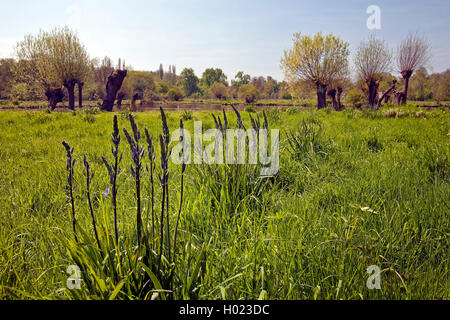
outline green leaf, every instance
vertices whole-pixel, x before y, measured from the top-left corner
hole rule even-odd
[[[154,286],[157,290],[160,290],[161,299],[166,301],[166,297],[164,293],[164,290],[160,282],[155,275],[147,266],[140,262],[139,265],[139,266],[143,268],[150,278]]]

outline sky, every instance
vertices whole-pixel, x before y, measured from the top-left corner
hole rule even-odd
[[[349,43],[352,54],[357,50],[358,44],[372,33],[385,40],[394,51],[399,42],[411,32],[426,36],[431,45],[432,57],[428,67],[429,72],[441,72],[450,67],[450,0],[419,0],[340,0],[296,0],[129,0],[125,1],[111,0],[58,0],[0,0],[0,58],[14,57],[14,45],[28,34],[37,34],[41,29],[49,30],[57,26],[69,25],[79,36],[92,58],[108,56],[117,61],[120,57],[135,70],[157,70],[161,62],[167,71],[169,64],[176,65],[178,75],[184,67],[193,68],[199,77],[207,67],[221,68],[231,81],[239,70],[254,76],[271,76],[281,81],[284,77],[279,64],[284,51],[292,46],[292,35],[296,32],[311,34],[318,32],[333,33]],[[367,23],[369,16],[367,8],[373,4],[380,8],[381,30],[368,30]]]

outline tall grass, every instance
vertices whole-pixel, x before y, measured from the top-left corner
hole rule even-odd
[[[132,155],[127,149],[117,171],[117,227],[119,236],[116,242],[113,201],[110,176],[101,156],[116,150],[107,133],[113,119],[109,113],[92,114],[94,122],[85,122],[82,114],[33,112],[0,112],[0,275],[0,296],[5,299],[30,298],[63,299],[382,299],[448,299],[449,205],[450,194],[448,133],[450,129],[447,110],[424,111],[426,117],[415,117],[415,107],[407,106],[398,109],[408,114],[401,117],[384,117],[383,109],[370,116],[359,110],[326,113],[322,110],[279,111],[276,123],[267,114],[271,127],[284,129],[280,142],[280,172],[258,197],[251,179],[245,178],[249,193],[236,192],[238,201],[226,196],[225,191],[242,190],[236,183],[217,183],[214,176],[201,178],[195,166],[182,167],[169,164],[169,187],[164,189],[156,177],[152,194],[151,161],[147,153],[142,159],[142,169],[141,196],[142,229],[147,238],[138,249],[137,240],[135,178],[131,175]],[[302,131],[302,120],[309,126],[321,125],[322,129],[312,157],[310,143],[298,149],[302,155],[296,159],[289,151],[288,132]],[[148,128],[153,142],[162,123],[161,114],[150,112],[133,115],[137,128]],[[72,185],[78,243],[74,238],[72,208],[66,168],[67,154],[61,147],[62,139],[71,143],[73,173]],[[83,153],[96,177],[90,181],[90,194],[101,250],[97,246],[87,195]],[[81,290],[67,290],[67,269],[69,265],[79,265],[82,274]],[[366,268],[374,264],[381,268],[381,290],[368,290]],[[153,175],[162,177],[160,143],[152,143]],[[203,121],[204,128],[215,128],[214,119],[206,112],[194,112],[192,118]],[[181,112],[166,114],[167,127],[171,130],[180,127]],[[162,194],[167,189],[170,201],[161,220]],[[166,225],[169,212],[171,259],[168,259]],[[367,141],[374,136],[383,147],[374,152]],[[252,121],[248,114],[240,114],[242,124],[250,129]],[[128,113],[118,124],[132,131]],[[182,121],[185,130],[192,130],[194,124],[193,119]],[[227,113],[227,122],[235,125],[236,113]],[[160,269],[158,263],[161,240],[164,245]],[[146,137],[140,140],[148,154],[149,145]],[[214,192],[201,179],[212,184]],[[162,221],[164,235],[159,234]],[[217,173],[225,181],[226,175]]]
[[[76,222],[75,218],[73,232],[76,237],[78,232],[81,236],[81,243],[71,241],[68,237],[57,238],[66,249],[72,261],[80,268],[85,290],[63,290],[68,297],[77,299],[91,297],[103,299],[123,298],[128,299],[165,299],[186,296],[196,296],[188,289],[196,285],[202,260],[196,262],[196,273],[185,279],[182,286],[174,283],[178,252],[176,248],[179,223],[182,211],[185,164],[181,165],[181,191],[175,229],[170,227],[171,215],[169,197],[169,180],[170,134],[165,113],[161,108],[162,129],[163,133],[159,135],[160,140],[161,170],[159,177],[162,190],[160,219],[156,222],[154,213],[155,201],[153,171],[155,167],[155,151],[149,131],[145,128],[147,148],[140,144],[140,131],[133,115],[129,113],[129,118],[132,134],[125,128],[123,130],[130,148],[131,160],[130,172],[134,182],[135,189],[134,196],[136,202],[135,237],[136,243],[127,239],[130,235],[123,231],[122,241],[118,228],[117,199],[120,182],[118,178],[121,171],[118,166],[122,158],[118,153],[120,142],[117,116],[114,117],[112,139],[113,145],[112,152],[114,159],[114,166],[110,165],[106,158],[102,156],[103,162],[108,170],[109,182],[112,186],[112,201],[115,239],[111,239],[109,228],[110,215],[108,208],[101,204],[103,222],[101,226],[103,233],[99,235],[91,198],[91,185],[94,175],[85,154],[84,160],[87,200],[92,222],[96,247],[92,245],[92,238],[81,226],[75,229]],[[144,224],[142,216],[142,184],[145,150],[147,150],[150,163],[150,173],[151,195],[151,223]],[[69,178],[69,188],[73,178],[73,150],[64,142],[67,151]],[[155,230],[159,222],[160,234],[156,235]],[[180,118],[180,126],[183,130],[183,122]],[[184,145],[184,136],[181,141]]]
[[[320,121],[314,120],[306,121],[303,119],[299,128],[287,132],[288,151],[295,160],[301,161],[307,158],[312,159],[317,156],[326,157],[332,148],[331,143],[324,138],[322,125]]]
[[[194,181],[196,188],[205,192],[210,200],[210,204],[217,212],[219,218],[232,216],[244,210],[257,210],[263,207],[263,193],[269,191],[270,183],[270,178],[260,176],[261,168],[261,164],[251,164],[249,161],[251,148],[255,152],[259,150],[257,149],[260,130],[269,130],[268,119],[263,111],[263,116],[264,120],[262,125],[258,116],[255,120],[250,114],[249,116],[252,128],[256,134],[253,138],[253,145],[250,145],[249,136],[245,140],[245,154],[243,157],[245,160],[243,164],[236,163],[232,164],[232,160],[227,158],[228,152],[232,142],[227,141],[227,130],[232,128],[225,111],[223,111],[223,123],[221,117],[212,115],[216,128],[222,135],[223,139],[216,139],[216,151],[223,152],[223,160],[224,164],[210,164],[205,162],[201,165],[195,165],[196,174]],[[236,117],[235,129],[247,130],[243,122],[242,117],[239,111],[233,107],[234,113]],[[195,150],[195,152],[205,155],[205,150]],[[235,147],[235,151],[240,149],[239,140]],[[222,144],[217,147],[217,143]]]

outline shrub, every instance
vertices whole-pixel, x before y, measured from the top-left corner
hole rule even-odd
[[[352,89],[347,93],[345,101],[346,104],[353,106],[357,108],[361,107],[364,103],[365,96],[364,95],[360,90],[356,89]]]
[[[280,98],[286,100],[291,100],[292,98],[292,96],[289,92],[285,91],[287,92],[283,92]]]
[[[171,87],[171,84],[165,81],[160,81],[155,84],[155,88],[157,91],[158,92],[162,94],[167,94]]]
[[[167,94],[167,98],[172,101],[177,101],[181,100],[184,96],[183,92],[180,88],[176,87],[172,87],[168,92]]]
[[[219,83],[217,82],[213,84],[209,90],[209,94],[208,92],[209,97],[219,99],[226,99],[227,97],[227,88],[223,83]]]
[[[247,103],[252,103],[256,101],[260,96],[260,92],[258,90],[254,85],[250,84],[245,84],[247,85],[243,85],[240,87],[238,95],[240,99],[244,99]]]
[[[11,89],[11,91],[10,95],[12,100],[15,101],[24,101],[29,99],[29,93],[28,95],[29,90],[28,85],[25,83],[17,83],[19,84],[15,84]]]
[[[132,112],[131,112],[127,109],[123,109],[119,111],[119,114],[122,119],[127,120]],[[135,116],[134,118],[136,118]]]
[[[194,100],[200,99],[200,96],[198,92],[196,92],[192,94],[188,97],[191,99],[196,99]]]
[[[93,123],[97,120],[96,119],[94,114],[86,114],[83,116],[83,120],[88,123]]]
[[[146,89],[143,94],[143,101],[148,102],[154,101],[158,99],[158,94],[155,90],[151,89]]]

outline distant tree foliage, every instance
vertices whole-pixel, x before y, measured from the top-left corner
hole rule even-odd
[[[184,97],[183,92],[180,88],[176,87],[172,87],[168,92],[167,94],[167,98],[172,101],[178,101]]]
[[[156,90],[155,89],[155,84],[153,76],[151,72],[143,71],[129,71],[128,75],[127,76],[127,81],[129,81],[132,91],[133,95],[137,93],[140,97],[143,97],[145,92],[152,91]]]
[[[431,75],[427,78],[428,90],[432,93],[433,99],[435,99],[439,106],[441,101],[446,100],[450,100],[450,69],[448,69],[441,73],[436,73]]]
[[[190,96],[195,93],[199,91],[198,85],[199,81],[198,77],[195,74],[193,69],[191,68],[184,68],[179,77],[178,83],[184,91],[186,96]]]
[[[252,103],[256,101],[260,96],[261,94],[259,90],[252,84],[244,84],[246,85],[242,85],[239,89],[239,98],[243,99],[248,103]]]
[[[354,65],[358,78],[352,82],[349,77],[348,44],[332,34],[324,35],[320,33],[310,35],[294,34],[292,47],[284,52],[281,62],[281,67],[285,75],[284,81],[280,82],[269,76],[251,75],[239,70],[229,84],[223,69],[211,67],[204,70],[200,79],[191,68],[184,68],[178,76],[176,66],[171,63],[165,71],[162,63],[156,71],[135,71],[121,58],[115,63],[108,57],[91,59],[75,33],[66,26],[26,37],[15,48],[16,59],[0,59],[0,99],[17,104],[23,100],[38,101],[47,98],[50,107],[54,108],[58,102],[69,101],[69,107],[73,109],[75,104],[75,88],[78,87],[79,107],[84,99],[99,102],[104,110],[112,110],[117,99],[117,106],[140,100],[142,105],[147,102],[168,100],[177,101],[186,96],[191,98],[240,99],[252,103],[259,99],[317,99],[318,108],[326,107],[328,101],[337,111],[342,109],[341,99],[350,106],[361,107],[364,103],[377,109],[381,102],[405,103],[407,99],[423,101],[435,99],[438,105],[443,101],[450,99],[450,70],[440,73],[428,74],[425,67],[430,58],[430,46],[426,38],[411,33],[399,44],[396,56],[396,67],[401,76],[391,74],[391,63],[393,56],[385,41],[371,36],[361,43],[354,55]],[[108,86],[108,80],[112,77],[118,81]],[[403,86],[402,91],[397,91],[396,86]]]
[[[432,98],[432,90],[430,90],[430,83],[429,76],[427,71],[424,67],[420,67],[414,74],[410,79],[409,86],[408,95],[408,99],[413,100],[419,101],[423,101]],[[450,82],[450,77],[447,81]]]
[[[247,74],[243,74],[245,73],[243,71],[239,71],[235,76],[235,80],[231,80],[231,85],[238,88],[243,85],[250,83],[251,79],[251,76]]]
[[[163,80],[164,78],[164,71],[163,66],[161,63],[158,70],[158,76],[160,80]]]
[[[228,84],[227,80],[227,76],[223,73],[222,69],[218,68],[214,69],[215,68],[207,68],[203,73],[200,82],[201,90],[202,88],[204,95],[208,92],[210,87],[215,83],[221,83],[227,86]]]
[[[108,78],[112,73],[114,71],[114,67],[112,62],[110,58],[106,56],[99,62],[98,60],[94,60],[93,65],[94,63],[94,75],[95,81],[97,85],[97,91],[101,99],[102,98],[103,99],[105,95],[105,89],[107,82]]]
[[[16,64],[15,60],[13,59],[0,59],[0,98],[6,97],[10,95],[11,88],[14,84],[14,71]]]
[[[215,82],[210,88],[209,92],[209,96],[212,98],[219,99],[227,99],[227,88],[223,83]]]
[[[176,68],[174,65],[169,65],[169,71],[164,73],[163,80],[170,83],[170,84],[175,85],[176,85],[177,81]]]

